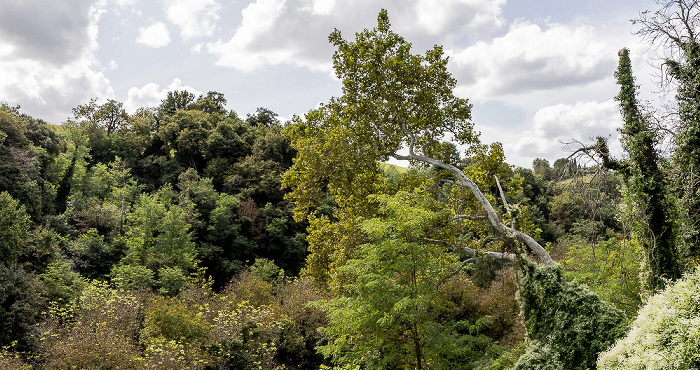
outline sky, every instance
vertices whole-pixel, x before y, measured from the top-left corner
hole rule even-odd
[[[333,48],[326,38],[336,27],[346,39],[354,39],[354,33],[376,26],[376,18],[381,8],[387,9],[393,30],[412,43],[413,53],[423,53],[434,45],[442,45],[449,58],[448,68],[457,81],[456,96],[468,98],[473,105],[473,121],[484,143],[502,142],[508,163],[529,168],[536,157],[552,161],[570,155],[571,141],[589,142],[596,136],[610,136],[612,153],[621,155],[617,130],[622,121],[614,97],[618,91],[614,78],[619,48],[628,47],[643,100],[658,99],[652,51],[638,35],[630,20],[638,17],[641,10],[656,10],[655,0],[345,0],[81,0],[59,1],[31,0],[0,0],[0,102],[20,106],[22,112],[58,125],[73,117],[70,109],[95,97],[100,103],[112,98],[123,103],[128,112],[158,105],[170,90],[186,90],[198,95],[213,90],[224,94],[229,108],[244,117],[262,106],[276,112],[283,121],[305,113],[342,92],[332,69]]]

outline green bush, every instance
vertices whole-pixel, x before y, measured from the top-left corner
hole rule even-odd
[[[87,284],[84,278],[78,273],[74,271],[69,264],[64,261],[59,260],[51,263],[47,266],[47,271],[40,275],[48,294],[49,299],[56,302],[60,305],[65,305],[78,298]]]
[[[140,353],[135,339],[138,333],[141,305],[136,298],[128,293],[109,288],[106,283],[92,281],[86,286],[78,300],[64,308],[53,307],[47,314],[45,320],[42,324],[37,355],[41,361],[43,369],[81,369],[102,368],[107,369],[130,368],[140,368]]]
[[[187,285],[188,279],[180,268],[175,268],[163,267],[158,272],[158,279],[157,284],[159,287],[158,292],[159,294],[172,297],[178,294],[181,289]]]
[[[621,339],[611,348],[599,356],[598,369],[700,369],[700,268],[688,275],[657,295],[651,297],[639,313],[626,337]]]
[[[561,265],[541,266],[522,256],[518,261],[520,277],[520,288],[518,294],[521,304],[522,314],[530,342],[527,349],[514,368],[519,370],[530,369],[552,369],[583,370],[594,368],[598,354],[611,346],[615,340],[623,336],[626,329],[625,315],[610,304],[602,300],[585,286],[564,280]]]
[[[146,267],[141,265],[128,265],[119,265],[114,267],[111,272],[111,282],[118,288],[126,290],[133,290],[143,288],[151,288],[154,284],[154,275],[153,271]]]

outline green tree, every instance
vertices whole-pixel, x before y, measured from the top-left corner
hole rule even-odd
[[[209,114],[205,112],[192,110],[181,110],[167,117],[161,124],[158,134],[170,155],[178,159],[180,163],[188,167],[203,168],[206,141],[209,135],[212,125]]]
[[[393,196],[379,196],[380,207],[378,216],[363,223],[362,228],[370,236],[370,242],[359,247],[354,256],[339,270],[348,282],[343,285],[343,296],[326,301],[319,301],[315,305],[328,312],[329,326],[321,330],[332,338],[328,344],[320,347],[320,351],[342,367],[359,367],[371,369],[446,369],[471,368],[471,362],[478,360],[492,343],[478,331],[489,319],[483,318],[473,324],[468,321],[446,322],[439,317],[444,298],[439,287],[459,271],[459,262],[455,254],[450,253],[442,246],[425,242],[431,229],[445,218],[439,203],[419,190],[412,193],[400,192]]]
[[[622,49],[619,54],[620,60],[618,69],[615,75],[620,86],[620,93],[616,98],[620,103],[620,109],[625,122],[621,130],[623,147],[629,155],[629,160],[623,163],[609,158],[607,146],[602,138],[598,139],[598,150],[602,155],[604,165],[608,168],[620,171],[625,179],[630,199],[629,205],[631,212],[628,216],[633,220],[635,236],[645,253],[641,280],[645,289],[651,294],[662,289],[666,279],[678,279],[681,274],[676,247],[676,238],[673,205],[666,188],[666,178],[660,167],[661,159],[656,149],[657,137],[639,107],[636,88],[632,74],[628,49]]]
[[[28,233],[31,223],[30,219],[25,210],[25,207],[16,200],[8,193],[4,191],[0,193],[0,263],[10,264],[16,261],[21,254],[25,243],[28,237]]]
[[[526,243],[544,263],[551,264],[552,258],[532,237],[503,224],[488,199],[473,180],[457,167],[433,158],[442,156],[447,148],[439,141],[449,134],[460,145],[475,145],[479,141],[469,120],[471,107],[467,100],[455,97],[452,91],[456,83],[447,70],[447,62],[441,47],[436,46],[423,56],[410,53],[411,45],[391,30],[386,10],[379,14],[377,28],[358,33],[354,42],[345,41],[338,30],[328,38],[338,48],[333,57],[336,74],[343,84],[343,97],[331,99],[329,103],[306,114],[305,119],[296,118],[286,131],[298,153],[293,166],[284,174],[284,185],[292,188],[287,197],[295,203],[297,221],[309,216],[311,224],[309,270],[319,281],[330,281],[328,270],[342,265],[355,247],[364,241],[356,218],[371,216],[378,205],[367,196],[381,191],[382,183],[378,163],[391,157],[437,167],[457,178],[456,183],[471,191],[482,215],[499,235]],[[332,224],[327,218],[309,213],[327,188],[338,204],[335,216],[339,221]],[[402,148],[408,148],[408,155],[398,154]]]
[[[46,271],[40,275],[48,294],[49,299],[56,302],[60,305],[65,306],[78,298],[87,284],[84,278],[78,273],[74,271],[69,264],[64,261],[58,260],[48,265]]]
[[[92,99],[86,104],[80,105],[73,109],[73,113],[77,119],[85,119],[89,122],[105,130],[108,136],[114,132],[124,127],[128,124],[128,115],[124,109],[123,104],[112,99],[101,105],[97,105],[96,99]]]
[[[127,255],[124,262],[145,266],[156,272],[162,267],[178,267],[185,271],[189,271],[195,267],[195,244],[191,241],[190,227],[185,218],[185,214],[180,206],[171,203],[162,196],[142,194],[129,217],[129,226],[126,232],[127,244]]]
[[[496,145],[487,150],[478,140],[470,120],[471,107],[467,100],[455,97],[452,91],[456,83],[447,70],[447,61],[438,45],[422,56],[411,54],[409,43],[390,30],[387,12],[383,10],[379,14],[377,28],[358,33],[352,42],[344,40],[336,29],[328,39],[337,47],[333,60],[336,73],[343,85],[343,95],[293,121],[285,131],[298,152],[293,165],[284,175],[284,185],[292,188],[287,197],[295,203],[297,220],[307,217],[310,221],[308,271],[312,277],[342,292],[343,268],[360,246],[372,241],[362,227],[364,220],[373,218],[379,209],[378,195],[385,191],[378,163],[391,157],[423,164],[436,172],[438,179],[457,185],[445,192],[436,191],[434,195],[446,199],[446,208],[450,213],[437,235],[447,237],[462,223],[481,225],[481,234],[492,233],[507,244],[525,246],[515,251],[523,262],[518,265],[523,275],[527,263],[539,267],[524,254],[531,251],[552,275],[534,274],[531,283],[521,279],[520,286],[523,295],[533,299],[522,303],[529,311],[527,320],[542,324],[529,326],[532,337],[543,339],[532,344],[530,353],[545,353],[561,359],[561,368],[585,368],[593,365],[596,352],[605,348],[623,332],[617,329],[624,323],[623,315],[583,286],[567,282],[561,276],[561,268],[531,235],[517,228],[529,226],[516,207],[510,207],[498,181],[491,174],[504,168],[502,150]],[[450,158],[453,147],[440,141],[448,135],[458,144],[468,146],[468,156],[479,160],[464,170],[443,161]],[[337,206],[332,219],[312,212],[327,190],[335,199]],[[436,243],[455,250],[474,254],[476,250],[436,238]],[[581,336],[561,323],[593,323]],[[505,224],[491,202],[495,194],[502,195]],[[530,357],[520,364],[534,368],[543,357]],[[486,252],[501,258],[515,258],[511,253]],[[478,185],[493,185],[493,192],[484,193]],[[569,356],[579,350],[586,355],[584,359]],[[560,338],[571,341],[560,346]],[[407,149],[408,154],[399,154],[400,149]],[[583,307],[594,307],[591,312]]]
[[[679,200],[680,238],[680,249],[685,262],[691,265],[700,264],[700,197],[695,174],[700,166],[700,87],[700,39],[698,39],[698,23],[700,19],[700,5],[696,1],[680,0],[666,0],[658,2],[660,8],[655,11],[642,12],[639,18],[633,22],[641,27],[637,33],[648,40],[655,46],[666,48],[661,66],[666,83],[675,85],[676,110],[671,113],[679,118],[673,139],[673,163],[676,168],[675,176],[672,180]]]
[[[31,336],[37,333],[34,325],[38,322],[43,305],[40,293],[42,285],[36,276],[27,272],[17,264],[8,264],[0,263],[0,345],[9,346],[14,340],[18,342],[17,350],[24,351],[31,349]]]
[[[540,176],[547,181],[552,180],[553,172],[549,162],[545,159],[538,158],[533,161],[533,170],[535,174]]]

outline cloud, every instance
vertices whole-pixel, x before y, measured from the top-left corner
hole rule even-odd
[[[138,108],[145,107],[153,107],[159,105],[162,100],[166,98],[169,91],[188,91],[197,96],[203,93],[190,86],[183,85],[181,80],[178,78],[174,78],[172,82],[165,88],[161,89],[159,85],[152,82],[145,85],[140,88],[136,87],[133,87],[128,90],[128,97],[124,105],[125,109],[130,113],[135,112]]]
[[[140,28],[138,38],[137,36],[136,42],[142,44],[155,48],[159,48],[168,45],[171,40],[170,35],[164,23],[160,22],[157,22],[146,28]]]
[[[10,1],[4,2],[0,14],[0,40],[14,46],[11,57],[19,59],[39,60],[56,65],[60,65],[79,58],[85,51],[91,47],[94,40],[91,36],[89,29],[93,19],[94,0],[72,0],[70,6],[60,1],[25,0],[21,1]]]
[[[221,10],[221,5],[214,0],[171,0],[166,3],[166,15],[169,20],[180,28],[180,34],[183,40],[212,35],[216,29],[216,22],[219,18],[218,12]]]
[[[618,129],[622,124],[622,120],[617,103],[612,99],[604,102],[590,101],[579,101],[572,105],[568,104],[558,104],[541,108],[533,115],[531,128],[519,133],[519,139],[513,140],[514,144],[508,149],[514,156],[532,158],[529,160],[539,157],[552,160],[557,159],[548,157],[563,147],[563,143],[569,143],[575,140],[585,143],[590,143],[596,136],[610,137],[611,152],[612,156],[618,156],[621,152]],[[561,151],[561,158],[569,154],[567,152]],[[569,149],[575,150],[577,145],[573,143]]]
[[[536,90],[546,90],[575,85],[584,85],[610,76],[615,67],[616,59],[616,51],[598,39],[592,27],[588,26],[573,27],[559,24],[550,24],[544,29],[535,24],[520,21],[512,24],[507,34],[487,42],[481,41],[462,50],[452,51],[450,59],[453,72],[459,83],[458,91],[476,99],[482,100],[504,95],[515,94]]]
[[[212,42],[207,45],[208,51],[215,56],[217,65],[248,71],[271,65],[285,64],[298,66],[318,71],[330,71],[333,49],[327,40],[328,35],[336,28],[342,31],[358,32],[364,28],[373,28],[376,24],[376,17],[381,7],[386,7],[395,30],[415,45],[419,52],[436,44],[450,43],[465,32],[472,33],[474,37],[485,32],[496,30],[504,23],[499,14],[506,0],[489,1],[485,0],[441,0],[437,1],[423,0],[391,0],[382,2],[381,6],[372,0],[357,0],[352,2],[328,0],[257,0],[243,9],[241,25],[230,39]]]
[[[104,75],[101,66],[94,53],[97,48],[97,25],[104,10],[102,1],[92,5],[88,2],[75,1],[75,6],[67,7],[61,3],[37,1],[8,2],[0,15],[0,97],[9,104],[20,104],[25,112],[57,124],[68,118],[71,108],[94,97],[109,98],[115,96],[109,81]]]

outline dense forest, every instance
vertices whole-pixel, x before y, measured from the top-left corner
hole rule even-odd
[[[447,69],[448,60],[440,46],[415,55],[410,44],[392,30],[386,10],[379,13],[377,26],[346,39],[336,30],[328,39],[337,48],[332,61],[343,93],[302,116],[280,123],[275,113],[263,107],[243,117],[226,108],[226,98],[218,91],[197,96],[185,91],[171,91],[159,105],[127,113],[119,101],[92,100],[73,108],[73,118],[57,126],[23,113],[21,108],[0,104],[0,369],[136,368],[190,369],[700,369],[700,212],[700,196],[694,171],[700,164],[699,41],[700,4],[680,0],[662,2],[658,11],[642,13],[635,23],[648,42],[671,51],[662,63],[666,83],[677,89],[673,113],[666,116],[640,104],[627,48],[620,51],[616,78],[621,91],[617,97],[624,122],[621,131],[624,157],[612,158],[605,138],[582,144],[566,157],[551,162],[537,158],[529,169],[509,165],[500,143],[482,143],[471,121],[471,104],[453,94],[456,82]],[[409,169],[387,164],[393,159],[409,161]],[[660,143],[671,143],[671,151],[660,151]]]

